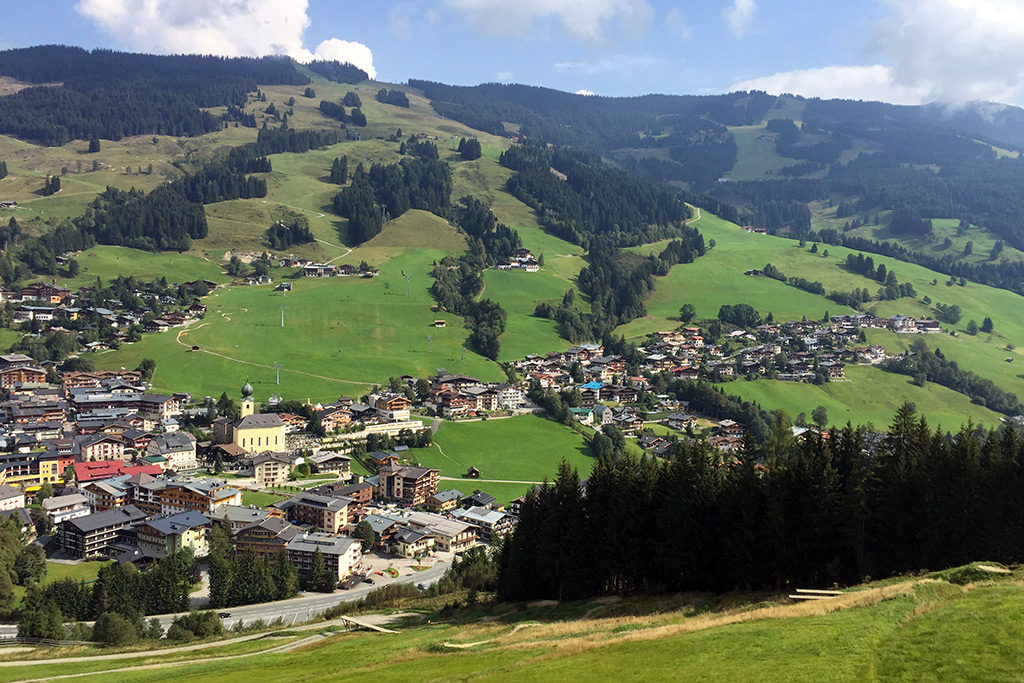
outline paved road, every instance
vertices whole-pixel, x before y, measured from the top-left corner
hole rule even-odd
[[[280,617],[286,625],[304,622],[320,614],[329,608],[341,603],[359,600],[378,587],[392,583],[411,583],[432,585],[447,571],[448,563],[440,562],[429,569],[386,582],[374,577],[378,581],[377,585],[361,584],[354,588],[329,594],[309,593],[287,600],[227,608],[218,611],[230,613],[223,620],[226,627],[232,627],[240,620],[247,625],[260,619],[268,623]],[[0,628],[0,638],[17,636],[17,625],[3,624]],[[158,620],[165,629],[170,626],[177,614],[157,615]]]

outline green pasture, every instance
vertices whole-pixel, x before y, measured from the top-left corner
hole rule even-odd
[[[154,386],[216,396],[250,378],[260,401],[275,393],[291,398],[325,400],[339,394],[356,395],[368,386],[406,373],[418,376],[433,375],[439,367],[492,380],[504,377],[499,367],[463,346],[469,333],[456,316],[432,312],[430,265],[445,252],[428,250],[409,250],[383,265],[378,278],[295,279],[292,293],[276,292],[272,286],[221,288],[207,299],[208,311],[205,319],[183,332],[179,343],[175,329],[159,335],[147,335],[141,342],[114,352],[94,356],[101,367],[135,366],[142,357],[157,359]],[[282,362],[281,385],[275,384],[274,362]],[[449,322],[446,328],[433,328],[432,321],[440,318]],[[285,306],[285,327],[281,327],[281,306]],[[410,279],[402,278],[403,269]]]
[[[855,425],[871,423],[880,429],[888,425],[898,407],[905,402],[913,403],[919,413],[925,416],[931,425],[954,431],[969,421],[991,427],[999,425],[1000,414],[971,403],[968,397],[936,384],[928,383],[923,387],[914,386],[906,376],[887,372],[877,367],[847,365],[847,380],[830,382],[820,385],[764,379],[752,381],[738,380],[726,384],[722,387],[727,393],[758,402],[764,409],[783,409],[793,418],[803,411],[808,417],[818,405],[825,405],[831,425],[845,425],[848,421]]]
[[[511,418],[470,422],[443,422],[434,439],[434,445],[427,449],[416,451],[416,458],[426,466],[439,468],[444,476],[461,477],[471,466],[481,470],[481,479],[495,479],[534,482],[553,479],[557,468],[563,458],[579,469],[581,479],[589,475],[593,459],[581,436],[565,426],[542,417],[529,415]],[[473,484],[473,480],[466,480],[465,484],[452,482],[452,487],[444,484],[443,488],[457,488],[467,494],[462,485],[488,489],[488,483]]]

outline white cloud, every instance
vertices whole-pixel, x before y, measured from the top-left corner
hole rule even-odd
[[[667,65],[667,61],[661,58],[643,54],[636,55],[620,54],[589,61],[570,61],[558,62],[554,66],[558,72],[577,71],[590,75],[602,73],[647,70],[663,68]]]
[[[496,79],[500,82],[505,82],[512,81],[515,77],[513,72],[509,71],[501,71],[496,74]]]
[[[446,0],[447,4],[479,30],[488,33],[500,35],[516,35],[526,33],[537,20],[550,20],[571,37],[588,42],[604,43],[617,33],[636,34],[647,28],[653,15],[653,9],[646,0]]]
[[[592,91],[585,89],[579,89],[573,94],[584,96],[594,96],[597,94]]]
[[[878,22],[863,50],[884,63],[871,66],[834,66],[773,74],[735,84],[734,89],[761,89],[771,92],[791,92],[808,96],[857,98],[911,104],[935,101],[956,104],[977,100],[1021,103],[1024,98],[1024,61],[1019,58],[1020,46],[1024,41],[1024,4],[1018,0],[884,0],[889,11]]]
[[[930,87],[929,98],[952,102],[960,102],[977,99],[1014,100],[1024,89],[1024,62],[1020,58],[1020,47],[1024,39],[1024,4],[1017,0],[886,0],[891,14],[878,24],[875,36],[869,47],[888,58],[892,65],[893,81],[897,86]]]
[[[785,94],[795,94],[811,97],[849,99],[878,100],[899,104],[919,104],[928,96],[929,87],[920,85],[901,85],[894,82],[892,69],[884,65],[866,66],[833,66],[777,73],[772,75],[743,81],[733,85],[729,90],[762,90],[774,95]]]
[[[737,37],[741,37],[747,34],[753,21],[757,6],[755,0],[733,0],[732,5],[723,10],[723,15],[732,33]]]
[[[334,38],[321,42],[313,52],[303,47],[303,34],[310,22],[307,13],[308,0],[80,0],[74,8],[128,48],[160,53],[192,53],[237,56],[287,55],[304,62],[319,58],[348,61],[365,70],[372,78],[376,75],[370,49],[364,45]]]
[[[687,41],[692,38],[692,28],[686,21],[682,11],[678,8],[672,8],[667,13],[665,19],[665,24],[670,33],[681,40]]]

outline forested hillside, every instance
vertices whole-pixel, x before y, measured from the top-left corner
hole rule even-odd
[[[714,96],[654,96],[614,98],[573,95],[537,87],[491,84],[461,88],[427,81],[411,81],[431,98],[434,110],[488,132],[599,153],[630,172],[680,184],[695,192],[708,193],[741,211],[729,219],[800,237],[812,237],[812,203],[837,208],[835,218],[848,217],[847,228],[867,223],[885,227],[893,239],[869,241],[860,234],[858,248],[889,254],[911,251],[901,236],[931,239],[930,219],[953,219],[981,227],[1013,247],[1024,247],[1024,197],[1017,191],[1024,177],[1024,160],[1016,150],[1024,144],[1019,124],[1024,118],[1023,110],[980,103],[954,109],[937,105],[910,107],[868,102],[776,97],[756,92]],[[915,247],[913,258],[940,271],[1019,291],[1024,281],[1018,264],[995,252],[986,263],[966,262],[969,253],[948,253],[948,243],[943,254]],[[836,244],[844,243],[841,235],[819,238]]]
[[[0,52],[0,73],[30,83],[45,85],[0,98],[0,132],[48,145],[62,145],[71,140],[96,137],[113,140],[140,134],[161,134],[190,137],[220,129],[221,118],[199,108],[245,104],[248,93],[256,90],[259,84],[302,84],[310,82],[289,58],[227,58],[190,55],[160,56],[58,46],[41,46]]]

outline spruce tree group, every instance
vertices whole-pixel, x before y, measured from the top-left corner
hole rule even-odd
[[[625,454],[596,461],[583,495],[578,474],[564,462],[551,486],[534,488],[522,506],[518,526],[502,546],[498,589],[501,600],[578,600],[606,594],[671,591],[783,590],[795,586],[849,585],[924,568],[936,570],[985,558],[1012,565],[1024,559],[1024,526],[1019,523],[1024,500],[1024,439],[1012,426],[984,434],[967,425],[953,436],[933,429],[906,404],[897,411],[886,434],[849,426],[833,429],[827,439],[815,434],[795,440],[789,421],[778,416],[767,440],[757,447],[750,440],[735,458],[724,457],[704,441],[673,443],[667,460],[641,459]]]

